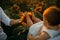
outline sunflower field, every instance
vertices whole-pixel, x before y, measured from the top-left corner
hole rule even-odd
[[[36,17],[40,18],[42,20],[43,17],[42,16],[44,10],[49,7],[53,5],[56,5],[56,0],[0,0],[0,7],[2,7],[2,8],[6,14],[7,15],[12,19],[24,19],[19,21],[22,21],[21,24],[17,24],[10,27],[6,26],[5,24],[1,22],[3,24],[1,25],[4,31],[7,35],[8,36],[6,40],[27,40],[28,30],[29,32],[29,27],[25,26],[27,25],[25,22],[25,18],[23,18],[24,16],[24,11],[28,11],[29,13],[33,11],[34,11]]]

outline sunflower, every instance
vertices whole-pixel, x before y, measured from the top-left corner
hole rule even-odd
[[[44,2],[38,2],[40,3],[36,4],[36,7],[40,7],[44,5]]]
[[[15,3],[11,9],[14,10],[20,10],[20,7],[17,5]]]
[[[24,16],[24,13],[23,12],[19,12],[19,16]]]
[[[34,12],[38,12],[42,10],[42,7],[38,7],[34,9]]]

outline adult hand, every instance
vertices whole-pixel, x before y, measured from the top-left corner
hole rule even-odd
[[[14,20],[16,19],[12,19],[11,18],[10,25],[14,25],[22,22],[22,19],[18,19]]]

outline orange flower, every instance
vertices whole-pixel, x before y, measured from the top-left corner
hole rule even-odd
[[[24,16],[24,13],[23,12],[19,12],[19,16]]]
[[[38,12],[42,10],[42,8],[40,7],[36,7],[38,8],[34,9],[34,12]]]
[[[27,12],[29,13],[27,14],[31,16],[32,15],[31,12]]]
[[[27,26],[27,23],[23,22],[21,23],[25,26]]]
[[[20,7],[19,6],[15,4],[16,5],[13,5],[12,9],[15,10],[20,10]]]
[[[19,12],[20,20],[21,23],[25,18],[25,17],[23,12]]]
[[[44,2],[41,2],[35,5],[38,7],[40,7],[44,5]]]
[[[23,16],[21,16],[20,21],[21,23],[23,21],[25,17]]]

